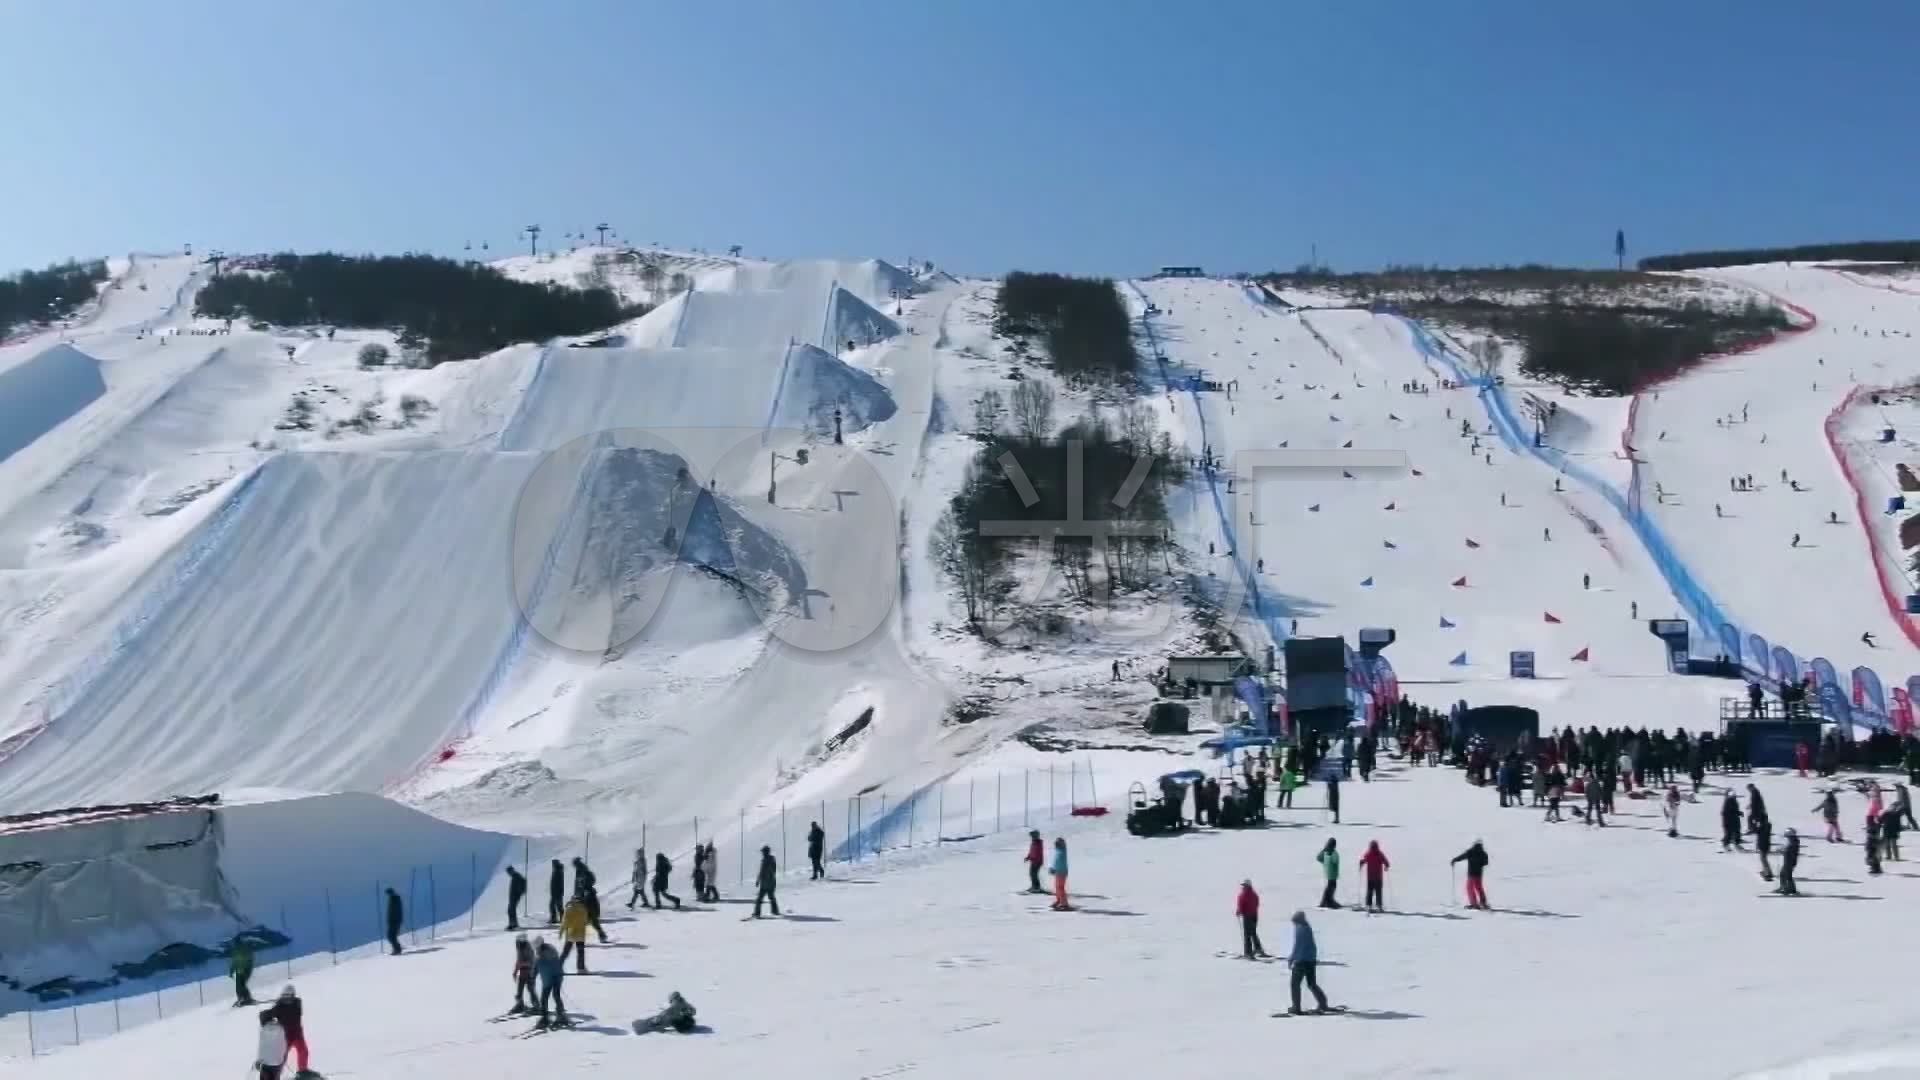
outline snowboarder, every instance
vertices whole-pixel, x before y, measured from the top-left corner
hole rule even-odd
[[[534,980],[535,952],[526,935],[522,933],[515,936],[515,960],[513,968],[513,976],[515,984],[515,999],[508,1015],[516,1015],[534,1011],[538,998]]]
[[[556,858],[551,860],[551,869],[549,879],[549,915],[548,920],[550,925],[557,925],[564,913],[565,889],[565,868],[560,859]]]
[[[253,971],[255,958],[252,947],[242,939],[236,938],[230,950],[230,973],[234,981],[235,995],[235,1007],[248,1006],[256,1003],[251,996],[248,984]]]
[[[692,1032],[696,1026],[696,1010],[677,991],[670,994],[667,1006],[660,1012],[644,1020],[636,1020],[633,1024],[633,1029],[637,1036],[669,1029],[683,1034]]]
[[[1243,958],[1250,960],[1267,956],[1257,932],[1259,904],[1259,897],[1250,880],[1243,880],[1236,901],[1235,911],[1241,925],[1243,941]]]
[[[393,888],[389,887],[385,890],[386,900],[386,909],[385,916],[387,941],[390,946],[392,955],[399,955],[403,952],[399,937],[404,921],[404,909],[400,898]]]
[[[1319,907],[1326,909],[1339,909],[1341,906],[1335,897],[1340,871],[1340,861],[1335,838],[1329,838],[1316,858],[1324,873],[1325,885]]]
[[[664,907],[663,900],[671,902],[676,911],[682,907],[679,898],[668,891],[672,869],[672,864],[664,852],[657,852],[655,856],[654,870],[651,884],[656,907]]]
[[[825,877],[824,867],[822,862],[824,847],[825,834],[818,821],[810,822],[807,838],[807,848],[811,871],[810,880],[819,880]]]
[[[507,931],[514,931],[519,928],[518,921],[519,909],[524,901],[527,889],[526,879],[517,869],[510,865],[505,868],[509,879],[508,912]]]
[[[1741,836],[1742,811],[1735,795],[1730,789],[1724,796],[1721,809],[1722,829],[1722,852],[1732,849],[1744,851]]]
[[[1681,803],[1681,798],[1676,785],[1669,785],[1663,802],[1663,813],[1667,821],[1667,837],[1672,838],[1678,838],[1677,821]]]
[[[637,903],[651,910],[653,906],[646,887],[648,862],[644,846],[636,847],[632,868],[631,885],[632,893],[627,907],[631,912]]]
[[[562,997],[562,988],[565,972],[562,956],[544,939],[535,937],[535,969],[539,984],[539,1017],[535,1030],[545,1029],[551,1026],[566,1027],[571,1026]]]
[[[282,989],[272,1006],[263,1012],[263,1017],[270,1017],[279,1027],[283,1034],[285,1045],[297,1063],[296,1077],[309,1072],[309,1052],[304,1034],[303,1005],[293,985],[289,984]]]
[[[1365,875],[1364,907],[1368,910],[1377,912],[1384,911],[1384,872],[1390,868],[1390,863],[1376,841],[1369,841],[1368,848],[1359,861]]]
[[[1452,859],[1452,863],[1466,863],[1467,881],[1466,887],[1467,905],[1470,909],[1490,910],[1484,889],[1483,876],[1485,867],[1489,864],[1490,859],[1481,841],[1477,839],[1468,849]]]
[[[1830,843],[1845,843],[1838,823],[1839,809],[1835,793],[1830,789],[1814,810],[1821,814],[1826,825],[1826,840]]]
[[[586,933],[590,922],[588,909],[582,898],[577,896],[565,906],[560,926],[563,947],[560,956],[562,963],[571,954],[575,959],[577,973],[585,974]]]
[[[1340,775],[1337,771],[1329,771],[1326,779],[1327,801],[1327,809],[1331,816],[1334,824],[1340,824]]]
[[[1316,998],[1318,1011],[1324,1012],[1329,1009],[1327,998],[1317,983],[1317,944],[1311,927],[1304,912],[1296,910],[1291,919],[1294,929],[1293,941],[1289,957],[1291,1006],[1288,1013],[1295,1015],[1301,1014],[1300,992],[1303,982]]]
[[[1055,899],[1051,910],[1060,911],[1071,910],[1068,900],[1067,882],[1069,865],[1066,842],[1063,837],[1056,837],[1053,846],[1053,857],[1050,871],[1053,879]]]
[[[1030,830],[1028,848],[1024,859],[1029,873],[1029,885],[1027,892],[1031,894],[1044,894],[1045,890],[1041,885],[1039,875],[1045,863],[1044,844],[1039,830]]]
[[[777,865],[769,845],[762,845],[756,879],[756,897],[754,903],[753,918],[760,918],[762,900],[770,905],[774,916],[778,918],[781,914],[775,892],[777,880]]]
[[[260,1080],[279,1080],[288,1054],[288,1047],[283,1030],[273,1017],[270,1009],[262,1012],[259,1019],[260,1027],[256,1054],[255,1069]]]
[[[1789,547],[1796,548],[1800,547],[1801,535],[1797,532],[1792,535]]]

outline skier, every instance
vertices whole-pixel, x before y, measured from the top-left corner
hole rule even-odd
[[[508,914],[507,931],[514,931],[518,929],[518,914],[527,890],[526,878],[513,866],[509,865],[505,868],[509,879]]]
[[[1630,602],[1630,617],[1637,620],[1637,601]]]
[[[1045,890],[1040,884],[1039,875],[1045,863],[1044,844],[1039,830],[1030,830],[1028,848],[1024,859],[1029,873],[1029,885],[1027,892],[1031,894],[1044,894]]]
[[[1490,910],[1484,888],[1483,878],[1484,870],[1490,861],[1482,842],[1477,839],[1468,849],[1452,859],[1452,863],[1465,862],[1467,870],[1466,895],[1469,909]]]
[[[1865,830],[1866,834],[1864,844],[1866,865],[1869,874],[1877,876],[1883,873],[1880,855],[1880,823],[1878,818],[1870,816],[1867,820]]]
[[[285,1045],[297,1062],[296,1077],[309,1072],[309,1054],[304,1032],[302,1003],[293,985],[289,984],[282,989],[272,1006],[263,1012],[263,1017],[270,1017],[279,1027],[284,1037]]]
[[[563,946],[560,956],[562,963],[571,954],[575,959],[577,973],[585,974],[586,933],[590,922],[589,911],[582,897],[577,896],[565,907],[560,927]]]
[[[777,880],[777,865],[769,845],[762,845],[756,879],[756,897],[754,903],[753,918],[761,918],[761,905],[763,900],[771,906],[772,913],[776,918],[781,915],[775,891]]]
[[[1341,906],[1335,898],[1340,870],[1340,861],[1335,839],[1329,838],[1323,848],[1316,857],[1324,873],[1325,885],[1319,907],[1326,909],[1339,909]]]
[[[1837,511],[1830,511],[1829,524],[1839,524],[1837,515]]]
[[[1797,532],[1792,535],[1790,547],[1797,548],[1800,546],[1801,537]]]
[[[1241,925],[1243,940],[1243,958],[1250,960],[1267,956],[1257,932],[1259,904],[1259,897],[1250,880],[1243,880],[1236,901],[1235,911]]]
[[[1723,518],[1724,516],[1722,505],[1716,502],[1714,506],[1716,518]]]
[[[1895,783],[1895,797],[1891,813],[1900,818],[1904,827],[1920,828],[1920,823],[1916,823],[1912,809],[1909,790],[1905,784]]]
[[[1757,812],[1753,811],[1750,799],[1749,828],[1755,838],[1755,846],[1759,857],[1762,879],[1770,882],[1774,877],[1769,860],[1772,833],[1770,820],[1762,809]]]
[[[636,847],[632,868],[631,885],[632,893],[627,907],[631,912],[637,903],[651,910],[653,906],[646,887],[648,862],[644,846]]]
[[[551,870],[549,880],[549,925],[557,925],[564,911],[565,887],[565,869],[560,859],[556,858],[551,860]]]
[[[1068,900],[1067,882],[1069,865],[1066,842],[1063,837],[1056,837],[1053,847],[1054,851],[1050,869],[1053,880],[1055,899],[1051,910],[1060,911],[1071,910]]]
[[[534,1011],[538,998],[534,980],[535,952],[524,932],[515,936],[515,960],[513,968],[515,987],[515,999],[508,1015],[518,1015]]]
[[[1590,574],[1583,573],[1582,580],[1583,590],[1590,590],[1591,584]]]
[[[1877,647],[1872,633],[1870,632],[1863,632],[1860,638],[1863,644],[1871,648]]]
[[[1899,839],[1903,826],[1902,813],[1896,809],[1881,815],[1877,818],[1881,832],[1881,849],[1884,857],[1893,861],[1900,861],[1899,846]]]
[[[288,1054],[288,1048],[284,1032],[272,1015],[271,1010],[261,1012],[259,1020],[260,1028],[256,1056],[255,1069],[260,1080],[279,1080]]]
[[[656,907],[664,907],[663,899],[672,903],[676,911],[682,907],[679,898],[668,891],[672,869],[672,864],[664,852],[657,852],[655,856],[654,870],[651,884]]]
[[[1721,809],[1722,829],[1722,851],[1726,852],[1729,848],[1745,851],[1741,840],[1741,832],[1742,812],[1736,797],[1730,789],[1724,796]]]
[[[1681,801],[1680,795],[1676,786],[1670,784],[1667,789],[1663,805],[1663,812],[1668,824],[1667,833],[1669,838],[1678,838],[1677,822]]]
[[[234,1007],[250,1006],[256,1003],[251,996],[248,984],[254,967],[254,953],[252,947],[243,940],[236,938],[231,948],[230,961],[230,973],[234,981],[235,993]]]
[[[819,880],[826,877],[822,861],[824,848],[825,832],[816,820],[811,822],[807,837],[807,848],[811,869],[811,880]]]
[[[404,911],[401,899],[393,888],[389,887],[385,890],[386,898],[386,936],[393,955],[400,955],[403,949],[398,938],[404,922]]]
[[[1317,946],[1313,932],[1304,912],[1296,910],[1291,919],[1294,929],[1293,941],[1289,956],[1291,1005],[1289,1014],[1301,1015],[1300,990],[1303,983],[1310,989],[1317,1002],[1317,1012],[1329,1011],[1327,998],[1317,983]]]
[[[561,992],[565,974],[564,964],[561,955],[544,939],[535,937],[535,969],[539,984],[539,1018],[534,1029],[539,1030],[551,1027],[572,1027],[571,1022],[567,1016]],[[553,1009],[550,1014],[549,1000]]]
[[[1826,838],[1829,843],[1845,843],[1838,823],[1839,813],[1837,798],[1833,791],[1829,790],[1821,801],[1814,809],[1822,815],[1826,825]]]
[[[1365,872],[1365,889],[1363,903],[1368,910],[1377,912],[1384,911],[1384,872],[1390,868],[1390,863],[1376,841],[1369,841],[1369,847],[1358,862]]]
[[[643,1020],[636,1020],[633,1024],[634,1034],[641,1035],[670,1029],[683,1034],[692,1032],[696,1026],[696,1012],[693,1006],[677,991],[670,994],[667,1006],[653,1017]]]
[[[1593,769],[1589,768],[1583,778],[1585,805],[1585,824],[1590,827],[1604,827],[1604,798],[1601,781],[1598,775]]]
[[[1336,770],[1328,772],[1326,780],[1327,800],[1327,809],[1331,816],[1334,824],[1340,824],[1340,773]]]

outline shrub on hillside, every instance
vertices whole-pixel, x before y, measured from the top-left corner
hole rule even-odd
[[[43,269],[26,271],[0,278],[0,336],[4,336],[20,325],[46,322],[69,315],[96,295],[99,284],[108,278],[105,261],[93,260],[85,262],[68,262]]]
[[[1671,271],[1772,262],[1839,260],[1854,260],[1872,262],[1920,262],[1920,240],[1896,240],[1829,243],[1782,247],[1686,252],[1648,257],[1638,261],[1641,270]]]
[[[511,280],[489,266],[425,256],[348,256],[329,254],[308,255],[281,254],[253,262],[258,270],[226,274],[208,283],[199,294],[195,310],[204,317],[253,319],[281,325],[323,324],[391,329],[400,333],[404,354],[419,351],[419,362],[430,364],[483,354],[513,343],[596,331],[634,315],[609,289],[579,289]]]
[[[1089,378],[1107,382],[1131,379],[1136,363],[1128,311],[1112,280],[1076,278],[1058,274],[1015,271],[1006,276],[997,294],[994,325],[995,333],[1016,339],[1037,338],[1044,344],[1055,371],[1068,379]]]

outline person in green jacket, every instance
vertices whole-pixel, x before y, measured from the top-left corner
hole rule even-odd
[[[1325,878],[1325,886],[1319,906],[1323,908],[1336,909],[1342,907],[1335,898],[1340,869],[1340,860],[1335,839],[1329,838],[1317,858],[1324,872]]]
[[[1301,775],[1297,769],[1288,767],[1281,771],[1278,782],[1279,792],[1277,808],[1291,808],[1293,792],[1302,785]]]
[[[234,981],[236,998],[235,1008],[257,1004],[251,996],[248,984],[254,967],[254,953],[250,946],[243,941],[235,940],[230,951],[230,973]]]

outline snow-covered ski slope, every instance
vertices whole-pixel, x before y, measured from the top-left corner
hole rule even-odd
[[[1243,575],[1260,592],[1269,634],[1350,635],[1357,626],[1393,627],[1399,640],[1387,653],[1403,681],[1505,677],[1510,650],[1532,650],[1542,676],[1659,674],[1666,669],[1665,653],[1641,620],[1678,612],[1661,576],[1602,498],[1565,478],[1555,491],[1556,470],[1504,444],[1473,389],[1441,390],[1451,372],[1426,358],[1403,320],[1362,311],[1320,310],[1291,313],[1258,303],[1240,286],[1224,281],[1141,282],[1137,293],[1161,312],[1148,317],[1165,352],[1173,386],[1164,396],[1194,450],[1204,441],[1225,463],[1195,522],[1217,551],[1208,564],[1220,580]],[[1325,465],[1307,452],[1371,452],[1404,453],[1404,466]],[[1239,384],[1233,393],[1183,389],[1192,377]],[[1242,483],[1252,485],[1251,523],[1234,517]],[[1405,382],[1432,387],[1429,395],[1404,392]],[[1594,425],[1607,424],[1610,414],[1595,410]]]
[[[426,372],[359,372],[352,358],[367,334],[219,333],[190,319],[192,262],[179,258],[168,306],[116,308],[117,284],[72,344],[99,361],[108,391],[0,463],[7,479],[0,599],[11,634],[0,656],[10,674],[0,735],[0,802],[9,810],[249,787],[287,791],[391,791],[469,820],[577,834],[584,800],[608,832],[667,815],[732,814],[767,797],[781,765],[803,762],[863,704],[886,702],[894,722],[842,764],[822,794],[912,772],[945,704],[944,692],[920,682],[893,642],[899,508],[912,474],[927,421],[940,322],[959,287],[913,299],[908,277],[874,262],[737,267],[702,281],[718,297],[737,284],[742,315],[837,329],[836,311],[868,311],[877,335],[844,357],[767,333],[658,349],[524,347]],[[317,409],[324,432],[286,429],[295,392]],[[423,419],[387,422],[403,392],[433,399]],[[371,426],[341,431],[338,419],[378,403],[384,415]],[[866,300],[904,302],[905,331]],[[582,440],[611,428],[663,437]],[[53,343],[24,342],[14,355],[31,359]],[[778,498],[767,499],[769,460],[778,468]],[[831,445],[836,410],[848,445]]]
[[[1907,937],[1920,885],[1893,863],[1884,877],[1866,877],[1857,845],[1804,844],[1797,901],[1769,896],[1753,854],[1717,851],[1718,776],[1668,839],[1653,805],[1622,798],[1606,830],[1542,822],[1539,809],[1499,809],[1492,792],[1462,784],[1459,772],[1390,766],[1373,784],[1344,787],[1344,825],[1329,825],[1312,788],[1269,829],[1140,841],[1110,819],[1040,819],[1035,827],[1069,840],[1075,913],[1049,912],[1046,897],[1022,896],[1021,834],[869,857],[810,885],[795,849],[778,897],[787,918],[752,921],[723,846],[722,903],[681,915],[607,908],[613,946],[588,945],[587,975],[567,975],[563,995],[582,1027],[517,1043],[528,1022],[488,1023],[510,1004],[512,943],[495,911],[482,910],[482,936],[399,957],[359,955],[332,969],[296,971],[315,1068],[328,1075],[491,1080],[605,1071],[611,1063],[645,1060],[647,1075],[966,1078],[982,1074],[1079,1080],[1204,1074],[1226,1047],[1285,1057],[1288,1073],[1321,1077],[1537,1078],[1543,1068],[1567,1080],[1618,1076],[1624,1053],[1661,1076],[1755,1080],[1889,1080],[1916,1075],[1915,1006],[1890,974],[1809,976],[1807,957],[1883,957]],[[50,1079],[239,1074],[255,1046],[257,1018],[212,997],[207,1005],[40,1060],[31,1070]],[[1261,892],[1260,937],[1273,956],[1287,956],[1292,911],[1305,909],[1316,932],[1320,985],[1344,1016],[1273,1020],[1289,1001],[1287,965],[1241,961],[1233,897],[1242,878]],[[1338,899],[1358,904],[1357,856],[1376,839],[1389,859],[1383,915],[1315,909],[1323,880],[1313,855],[1330,838],[1347,857]],[[1788,777],[1757,777],[1775,820],[1775,867],[1786,826],[1818,836],[1811,784]],[[1447,862],[1478,836],[1489,850],[1489,913],[1461,909],[1458,869]],[[674,990],[697,1006],[701,1034],[631,1037],[630,1022],[658,1010]],[[1852,837],[1863,801],[1848,793],[1843,811]],[[255,976],[256,993],[281,984],[277,969]],[[1625,687],[1612,708],[1632,716],[1635,694]],[[63,1040],[58,1014],[41,1029]]]

